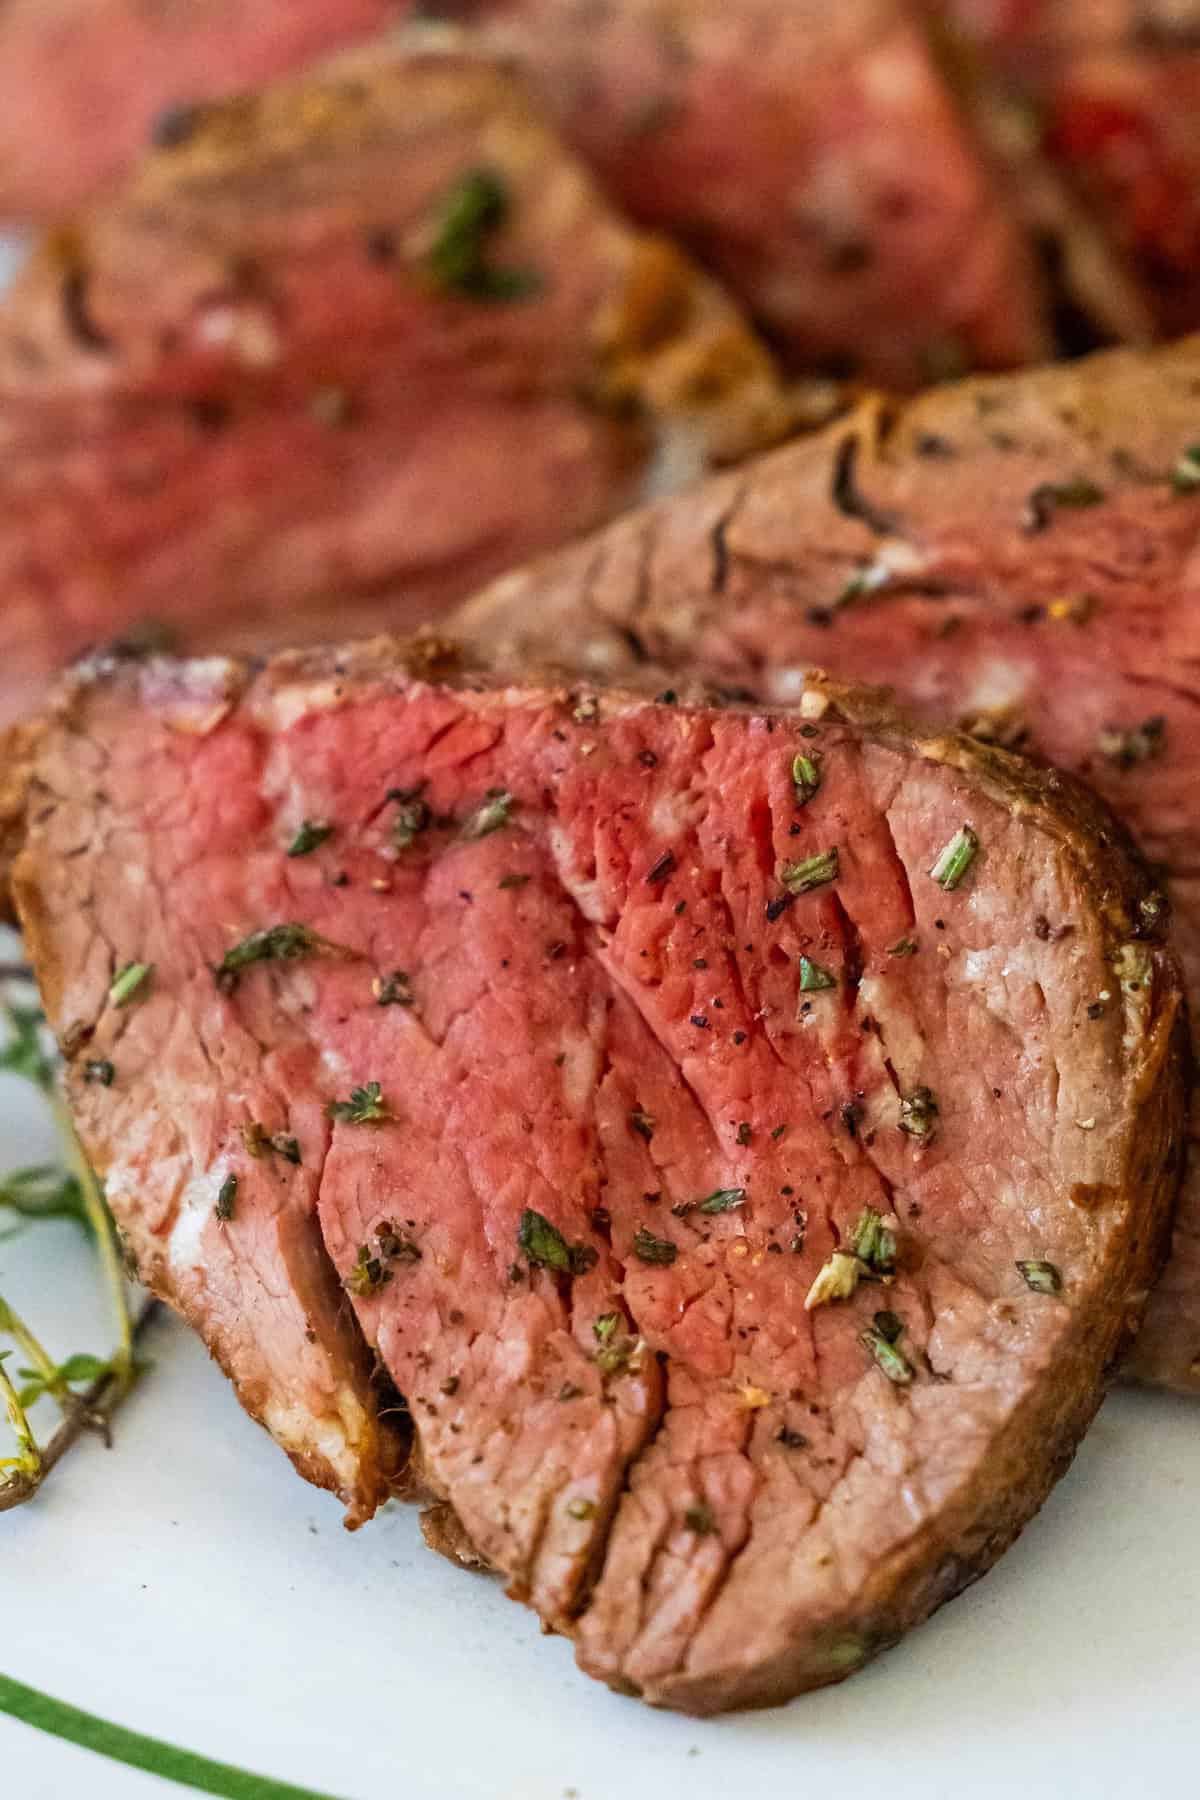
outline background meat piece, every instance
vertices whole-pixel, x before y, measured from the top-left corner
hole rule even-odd
[[[886,683],[927,717],[955,719],[999,741],[1036,751],[1087,778],[1125,819],[1168,883],[1177,941],[1193,993],[1200,993],[1200,913],[1195,796],[1200,779],[1200,740],[1195,727],[1200,665],[1200,339],[1167,351],[1113,354],[1036,375],[963,384],[923,400],[896,417],[869,406],[856,419],[664,509],[637,516],[577,553],[501,583],[470,610],[461,625],[491,656],[556,654],[611,674],[648,657],[669,667],[696,664],[784,699],[807,663]],[[1200,1392],[1200,1169],[1193,1167],[1184,1190],[1172,1256],[1132,1362],[1141,1379]]]
[[[197,114],[174,146],[156,153],[114,200],[53,235],[0,309],[0,721],[35,702],[47,672],[81,649],[152,621],[184,633],[189,647],[265,644],[424,618],[490,574],[607,518],[638,496],[780,436],[788,417],[770,361],[720,292],[670,246],[627,229],[491,61],[409,45],[342,58],[311,78]]]
[[[355,39],[362,39],[411,11],[411,0],[192,0],[182,4],[159,4],[152,0],[7,0],[0,18],[0,218],[36,217],[75,206],[125,172],[158,126],[168,137],[183,108],[254,85]]]
[[[1064,1467],[1158,1266],[1182,1120],[1173,960],[1137,934],[1148,891],[1091,799],[1007,756],[952,735],[915,742],[877,699],[814,685],[787,714],[554,687],[446,681],[387,642],[281,658],[254,677],[228,662],[108,664],[81,675],[43,739],[15,887],[53,1025],[74,1053],[69,1088],[84,1140],[151,1275],[245,1376],[268,1358],[278,1385],[297,1274],[277,1253],[281,1218],[320,1232],[362,1329],[411,1407],[425,1479],[517,1596],[574,1639],[584,1668],[623,1689],[699,1713],[772,1700],[844,1676],[991,1563]],[[253,1336],[228,1347],[227,1323],[258,1283],[272,1295]],[[110,984],[128,962],[155,965],[129,994]],[[945,861],[970,825],[975,854]],[[95,1057],[112,1062],[108,1084],[87,1079]]]
[[[1049,355],[1051,344],[1037,269],[997,180],[945,87],[911,9],[895,0],[859,0],[831,7],[818,0],[683,0],[444,0],[443,13],[480,22],[521,62],[569,139],[632,217],[676,235],[727,282],[795,360],[908,388],[976,365],[1004,367]]]

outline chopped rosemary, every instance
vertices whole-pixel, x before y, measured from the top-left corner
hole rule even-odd
[[[502,789],[489,789],[480,807],[467,819],[462,828],[462,838],[469,840],[480,840],[509,824],[515,802],[511,793]]]
[[[391,1271],[385,1267],[382,1257],[372,1254],[368,1245],[364,1244],[359,1247],[353,1264],[345,1280],[345,1285],[350,1292],[361,1298],[370,1297],[378,1292],[392,1277]]]
[[[306,856],[330,838],[334,829],[333,824],[304,820],[300,826],[288,847],[286,854],[290,859]]]
[[[793,757],[791,773],[795,791],[796,805],[806,805],[813,797],[821,785],[820,756],[810,756],[802,752]]]
[[[895,957],[909,957],[918,954],[918,943],[911,937],[902,937],[888,949],[888,955]]]
[[[859,1334],[860,1341],[870,1354],[881,1371],[895,1385],[908,1385],[913,1379],[914,1371],[907,1359],[881,1331],[873,1327],[868,1327]]]
[[[489,242],[506,223],[512,204],[507,182],[498,171],[481,167],[464,174],[443,196],[433,239],[425,257],[426,274],[436,288],[484,303],[510,303],[531,298],[542,289],[542,279],[533,269],[493,269],[486,260]]]
[[[1028,1287],[1035,1292],[1051,1295],[1059,1293],[1062,1287],[1062,1280],[1060,1272],[1054,1263],[1036,1258],[1035,1260],[1018,1260],[1015,1265]]]
[[[715,1191],[702,1200],[677,1203],[671,1210],[674,1217],[682,1217],[694,1211],[710,1216],[740,1209],[745,1199],[746,1188],[739,1187]]]
[[[853,1229],[850,1242],[851,1251],[869,1271],[880,1275],[891,1273],[895,1268],[896,1245],[895,1234],[884,1225],[882,1215],[875,1209],[868,1206],[861,1213]]]
[[[300,923],[282,923],[258,929],[227,951],[214,971],[216,985],[224,994],[233,993],[244,969],[258,963],[276,961],[288,962],[324,953],[350,957],[354,953],[332,943]]]
[[[676,1261],[678,1254],[678,1247],[669,1240],[658,1238],[644,1227],[639,1227],[634,1236],[632,1246],[634,1253],[642,1262],[653,1265],[669,1266]]]
[[[526,1208],[522,1213],[517,1232],[518,1247],[532,1264],[571,1276],[582,1274],[599,1259],[595,1248],[583,1244],[569,1245],[561,1232],[538,1211]]]
[[[835,1251],[822,1266],[812,1284],[804,1302],[806,1311],[814,1310],[817,1306],[852,1297],[857,1288],[864,1266],[857,1256],[847,1252]]]
[[[899,1129],[909,1135],[926,1143],[931,1141],[937,1130],[939,1107],[931,1090],[925,1086],[919,1086],[908,1095],[900,1097],[898,1112]]]
[[[423,784],[411,790],[391,789],[386,796],[387,800],[396,804],[397,810],[393,818],[390,833],[391,844],[398,850],[408,849],[419,834],[428,828],[432,820],[431,810],[421,797],[425,788]]]
[[[929,871],[930,875],[947,892],[957,888],[973,863],[980,848],[980,838],[970,825],[964,824],[950,841],[942,849]]]
[[[225,1178],[220,1187],[214,1209],[217,1219],[223,1223],[233,1219],[238,1188],[238,1177],[231,1173]]]
[[[828,969],[804,955],[799,957],[800,979],[800,992],[811,992],[837,988],[837,979]]]
[[[117,1008],[123,1008],[132,1002],[153,975],[154,963],[132,962],[125,965],[114,978],[110,986],[108,996],[110,1003]]]
[[[376,1080],[363,1085],[353,1088],[348,1101],[332,1102],[327,1109],[329,1117],[339,1122],[354,1124],[385,1122],[391,1120],[393,1116],[382,1097],[381,1084]]]
[[[786,864],[781,873],[781,880],[788,893],[798,896],[835,880],[839,872],[839,851],[836,845],[796,863]]]

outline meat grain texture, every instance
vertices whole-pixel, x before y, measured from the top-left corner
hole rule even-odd
[[[638,497],[780,437],[789,419],[771,362],[722,293],[670,245],[625,226],[493,59],[435,47],[420,34],[246,99],[198,110],[111,200],[52,235],[0,309],[0,723],[35,704],[49,672],[75,653],[152,622],[180,633],[189,648],[261,647],[424,618],[493,573],[607,519]]]
[[[852,420],[662,510],[643,512],[578,551],[498,584],[469,609],[461,627],[488,656],[561,656],[616,677],[645,657],[671,668],[695,665],[785,700],[807,664],[890,685],[907,707],[1045,757],[1088,780],[1132,829],[1171,897],[1174,936],[1193,994],[1200,994],[1200,906],[1195,798],[1200,777],[1200,339],[1144,355],[1123,351],[1037,374],[962,383],[894,412],[870,403]],[[1186,1180],[1170,1262],[1131,1362],[1141,1380],[1200,1393],[1200,1170]]]
[[[1182,1121],[1178,978],[1170,954],[1141,934],[1150,890],[1105,814],[1071,784],[955,734],[916,737],[875,697],[814,683],[790,712],[448,675],[433,643],[412,652],[387,639],[343,653],[289,654],[256,673],[228,661],[101,663],[75,677],[39,737],[15,888],[48,1013],[68,1057],[72,1112],[145,1278],[190,1319],[301,1469],[364,1509],[390,1478],[364,1372],[373,1351],[407,1400],[433,1543],[495,1566],[596,1677],[695,1714],[770,1702],[847,1675],[990,1565],[1064,1469],[1142,1306],[1163,1249]],[[942,855],[969,824],[979,848],[950,879]],[[133,986],[112,980],[129,963],[153,965]]]

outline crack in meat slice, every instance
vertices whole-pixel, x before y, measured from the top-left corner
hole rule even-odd
[[[48,238],[0,309],[0,541],[0,722],[34,706],[49,673],[78,652],[154,622],[196,649],[271,645],[422,620],[490,575],[611,517],[628,503],[782,436],[790,416],[771,361],[721,290],[677,250],[621,221],[495,59],[415,34],[332,62],[302,78],[202,110],[184,142],[156,151],[112,197]]]
[[[260,1413],[312,1406],[307,1370],[291,1370],[296,1270],[278,1254],[278,1222],[313,1216],[358,1320],[412,1410],[424,1483],[442,1506],[430,1534],[491,1564],[610,1683],[699,1713],[777,1698],[847,1673],[995,1558],[1066,1464],[1157,1267],[1181,1107],[1171,955],[1131,937],[1144,884],[1086,798],[964,738],[914,739],[876,699],[813,684],[799,709],[771,714],[695,701],[439,677],[435,657],[383,640],[341,653],[293,653],[257,673],[229,664],[98,663],[70,685],[37,753],[14,888],[53,1026],[76,1050],[69,1085],[75,1115],[125,1229],[243,1386],[261,1382]],[[143,996],[119,1010],[106,998],[114,970],[133,958],[155,964]],[[849,1297],[811,1305],[821,1270],[838,1254],[858,1278]],[[979,843],[968,872],[929,874],[967,821]],[[83,1058],[112,1061],[112,1086],[88,1085]],[[815,792],[797,787],[797,757],[820,770]]]
[[[684,503],[642,516],[480,599],[459,624],[489,656],[537,658],[569,644],[576,663],[619,676],[628,658],[621,627],[635,621],[643,654],[669,668],[702,666],[781,701],[791,696],[805,666],[829,666],[847,677],[888,683],[906,706],[1038,753],[1088,780],[1133,831],[1171,894],[1174,936],[1192,992],[1200,991],[1200,894],[1194,799],[1200,775],[1200,679],[1200,461],[1192,456],[1200,434],[1200,338],[1148,355],[1118,352],[1030,376],[964,383],[882,419],[878,409],[699,491]],[[1200,1393],[1200,1172],[1194,1167],[1184,1185],[1171,1258],[1130,1364],[1141,1380]],[[837,504],[835,477],[847,459],[870,504],[853,517]],[[891,515],[894,532],[874,531],[861,511]],[[722,578],[715,582],[711,544],[719,535]]]

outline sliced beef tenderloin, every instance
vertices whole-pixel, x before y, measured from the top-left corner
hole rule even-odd
[[[669,245],[626,228],[492,60],[432,49],[424,37],[345,57],[304,79],[197,112],[189,131],[151,157],[126,187],[84,219],[52,235],[0,311],[0,653],[0,719],[35,699],[46,672],[73,654],[152,620],[180,630],[190,646],[252,647],[395,622],[398,609],[414,622],[501,568],[609,517],[650,485],[665,486],[780,435],[788,417],[769,359],[721,293]]]
[[[676,235],[727,282],[796,361],[910,388],[972,366],[1004,367],[1048,356],[1051,340],[1036,260],[996,173],[948,91],[911,7],[902,0],[790,0],[525,0],[441,0],[442,15],[477,23],[526,70],[570,141],[633,218]]]
[[[1037,752],[1086,778],[1131,826],[1172,897],[1175,937],[1193,993],[1200,993],[1200,893],[1195,798],[1200,775],[1200,339],[1148,355],[1120,352],[1038,374],[961,384],[892,414],[868,405],[856,419],[666,508],[636,516],[606,537],[497,586],[470,609],[461,626],[493,655],[569,653],[582,666],[617,674],[641,656],[675,667],[696,663],[780,699],[790,694],[804,665],[821,664],[857,678],[885,682],[927,718],[951,719],[993,740]],[[1200,1393],[1200,1169],[1186,1182],[1171,1258],[1131,1364],[1141,1379]]]
[[[430,1540],[496,1567],[594,1673],[621,1689],[697,1713],[775,1700],[847,1674],[991,1563],[1067,1464],[1160,1262],[1182,1124],[1177,975],[1169,952],[1137,935],[1152,892],[1099,808],[1065,780],[956,734],[916,737],[877,698],[813,682],[794,709],[764,711],[684,697],[451,678],[386,639],[350,651],[293,653],[254,673],[227,662],[99,665],[75,679],[37,754],[15,889],[51,1020],[73,1053],[69,1089],[79,1129],[150,1275],[241,1372],[270,1358],[274,1429],[287,1412],[297,1271],[280,1256],[281,1220],[311,1238],[314,1215],[359,1327],[408,1401],[435,1511]],[[304,1371],[295,1371],[296,1413],[311,1421]]]
[[[186,131],[195,104],[252,86],[355,39],[362,39],[413,11],[411,0],[274,0],[190,0],[182,6],[148,6],[137,0],[7,0],[0,18],[0,219],[39,217],[78,205],[125,171],[152,135],[168,143]]]

